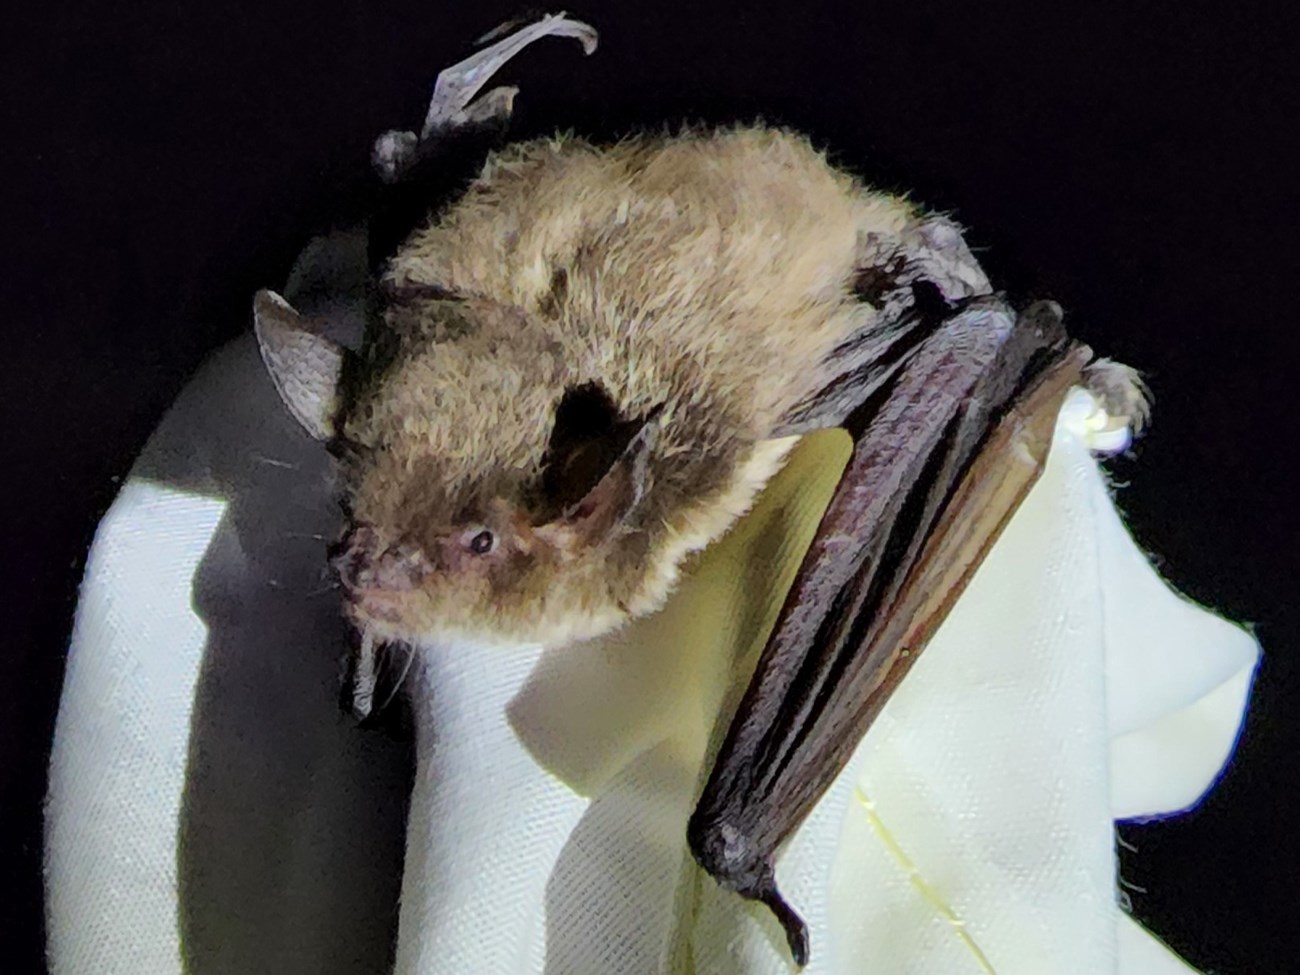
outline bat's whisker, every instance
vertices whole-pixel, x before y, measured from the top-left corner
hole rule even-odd
[[[265,465],[290,470],[299,470],[299,465],[254,453],[251,456],[254,462]]]
[[[415,655],[415,649],[410,644],[401,644],[406,654],[406,658],[401,671],[380,708],[381,711],[387,709],[403,686],[410,672]]]

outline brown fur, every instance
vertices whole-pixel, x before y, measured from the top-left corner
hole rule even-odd
[[[370,619],[380,636],[427,639],[459,634],[547,644],[594,635],[662,604],[685,557],[724,533],[780,465],[793,441],[771,439],[781,415],[826,379],[818,366],[836,343],[869,322],[875,311],[852,296],[851,283],[866,247],[895,239],[923,216],[899,199],[870,191],[833,167],[801,137],[763,128],[633,139],[603,150],[572,138],[525,143],[493,157],[465,196],[407,241],[391,262],[384,285],[397,295],[388,323],[402,338],[403,354],[348,416],[343,435],[363,448],[350,476],[354,515],[393,543],[405,539],[432,549],[467,526],[490,525],[502,540],[481,571],[435,572],[400,600],[399,622]],[[610,536],[566,545],[560,528],[533,524],[524,494],[541,470],[557,404],[567,388],[594,381],[602,384],[626,418],[663,406],[642,501]],[[428,298],[440,290],[465,297],[457,303]]]

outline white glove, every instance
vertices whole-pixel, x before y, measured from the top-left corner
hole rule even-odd
[[[323,455],[283,413],[249,339],[240,341],[212,361],[164,422],[100,528],[87,566],[52,759],[47,851],[50,958],[54,975],[359,973],[388,970],[403,827],[406,752],[397,743],[353,727],[336,706],[342,624],[322,570],[322,540],[335,530]],[[777,868],[782,890],[812,926],[812,972],[1159,974],[1188,970],[1117,908],[1112,819],[1173,812],[1196,802],[1229,757],[1259,651],[1250,636],[1168,591],[1123,530],[1086,444],[1090,403],[1067,403],[1048,469],[846,770],[785,850]],[[664,612],[602,642],[564,649],[441,653],[420,657],[413,672],[419,740],[396,959],[398,973],[790,972],[783,936],[766,913],[719,889],[692,864],[683,839],[709,728],[720,707],[734,706],[735,666],[758,647],[833,482],[844,439],[824,434],[806,441],[750,518],[708,552]]]

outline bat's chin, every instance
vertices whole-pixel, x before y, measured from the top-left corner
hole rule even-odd
[[[399,643],[431,650],[472,647],[480,649],[534,645],[537,641],[524,637],[515,639],[491,625],[490,619],[484,627],[466,626],[443,613],[438,613],[416,593],[376,589],[352,589],[344,598],[344,616],[357,634],[375,645]]]
[[[344,601],[344,615],[355,629],[385,642],[410,639],[409,627],[402,625],[409,615],[410,593],[379,589],[353,589],[347,592]]]

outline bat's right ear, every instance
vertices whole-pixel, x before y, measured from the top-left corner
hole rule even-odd
[[[561,547],[576,548],[597,544],[629,516],[641,500],[646,490],[648,464],[659,430],[660,405],[644,417],[620,425],[609,436],[627,440],[621,450],[612,460],[596,482],[577,500],[566,508],[558,518],[537,528],[538,534]]]
[[[255,330],[261,355],[282,400],[289,411],[313,438],[324,441],[332,439],[338,402],[338,387],[344,359],[344,348],[322,335],[281,296],[269,290],[261,290],[254,298]]]

